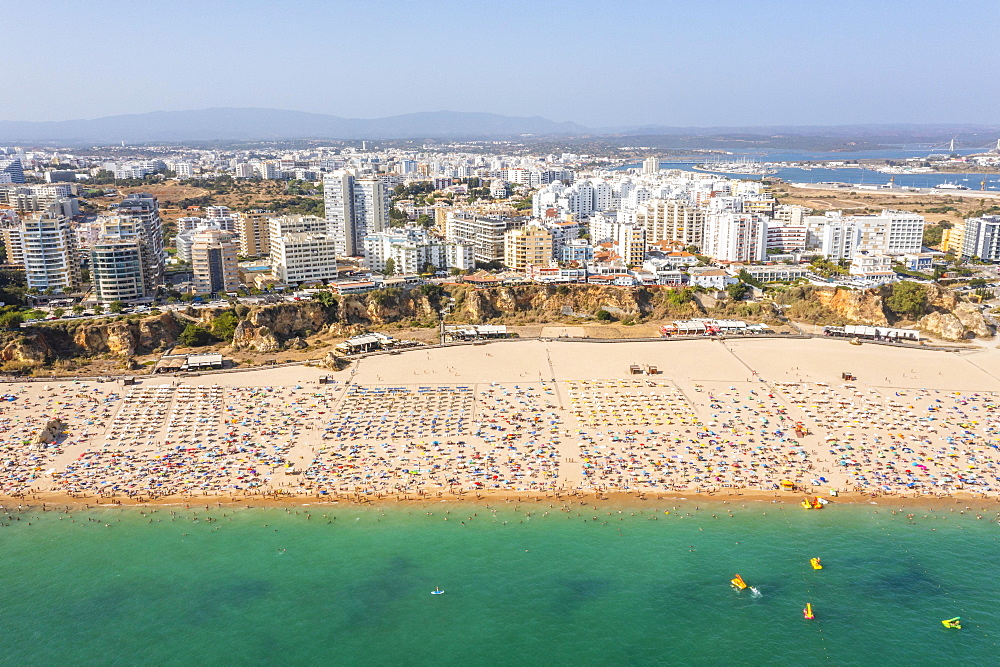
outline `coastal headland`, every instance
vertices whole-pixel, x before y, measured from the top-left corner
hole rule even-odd
[[[610,344],[565,340],[514,341],[482,345],[417,350],[358,359],[341,372],[298,366],[166,379],[145,377],[136,383],[77,381],[4,383],[0,408],[0,491],[5,505],[242,503],[246,504],[524,499],[630,500],[679,498],[801,501],[804,496],[836,496],[833,501],[995,499],[1000,495],[1000,352],[992,348],[951,352],[872,345],[855,346],[836,339],[765,339],[687,340]]]

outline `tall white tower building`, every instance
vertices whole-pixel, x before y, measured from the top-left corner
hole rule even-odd
[[[338,254],[342,256],[355,256],[364,254],[364,238],[369,234],[381,232],[388,226],[390,201],[389,193],[382,181],[378,179],[357,179],[350,171],[339,170],[324,176],[324,198],[325,216],[329,224],[329,233],[335,240]]]

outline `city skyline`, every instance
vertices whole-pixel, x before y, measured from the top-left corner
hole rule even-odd
[[[949,6],[929,2],[717,3],[711,12],[681,3],[635,2],[613,7],[598,2],[510,3],[491,9],[444,1],[429,9],[405,3],[358,4],[304,0],[286,4],[173,2],[135,6],[112,0],[91,3],[83,14],[74,3],[54,1],[0,6],[0,21],[10,27],[8,52],[18,65],[7,69],[2,121],[51,121],[215,107],[270,107],[364,119],[443,109],[570,121],[592,128],[650,125],[693,127],[923,123],[993,123],[992,101],[1000,97],[1000,83],[984,74],[1000,64],[990,32],[1000,14],[998,6],[977,0]]]

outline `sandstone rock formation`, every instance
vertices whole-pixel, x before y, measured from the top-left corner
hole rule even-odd
[[[921,318],[918,325],[921,329],[934,336],[947,340],[957,341],[974,337],[989,337],[993,335],[981,311],[974,304],[966,303],[958,303],[952,312],[935,311]]]

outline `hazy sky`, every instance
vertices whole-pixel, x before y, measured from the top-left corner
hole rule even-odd
[[[1000,123],[1000,0],[714,0],[604,1],[372,0],[198,0],[0,0],[3,46],[0,56],[0,120],[59,120],[141,112],[229,106],[282,108],[364,118],[433,110],[483,111],[575,121],[592,127],[652,123],[681,126],[938,122]]]

